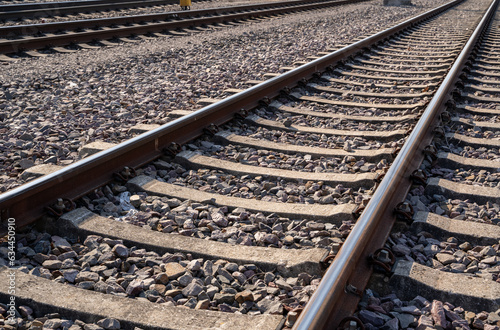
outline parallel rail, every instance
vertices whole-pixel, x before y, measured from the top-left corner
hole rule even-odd
[[[65,46],[71,44],[84,43],[93,41],[148,34],[171,30],[215,24],[294,12],[309,10],[358,2],[363,0],[343,0],[339,1],[319,0],[297,0],[293,1],[280,2],[263,5],[247,5],[200,10],[172,12],[167,13],[120,17],[40,24],[0,27],[0,43],[0,54],[10,54],[25,50],[40,49],[46,47]]]
[[[17,20],[33,18],[43,18],[76,14],[122,9],[141,7],[146,7],[178,4],[180,1],[172,0],[144,0],[140,1],[132,0],[107,1],[99,0],[89,0],[87,1],[48,2],[42,3],[31,3],[0,5],[0,20]]]

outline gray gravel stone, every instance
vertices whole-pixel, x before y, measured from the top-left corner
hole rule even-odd
[[[182,294],[187,297],[193,296],[197,296],[203,291],[203,287],[194,281],[193,281],[182,290]]]
[[[184,287],[188,286],[192,281],[193,280],[193,276],[189,273],[187,273],[178,278],[179,284]]]
[[[43,262],[42,266],[46,268],[51,270],[60,269],[62,265],[62,262],[59,260],[47,260]]]
[[[138,279],[136,279],[129,283],[126,289],[126,294],[130,296],[136,296],[141,292],[143,291],[143,281]]]
[[[221,293],[215,293],[214,297],[213,298],[217,303],[218,304],[225,304],[223,303],[231,304],[233,303],[235,299],[235,295],[226,293],[227,294]]]
[[[129,256],[129,252],[128,248],[121,244],[117,244],[113,247],[112,251],[116,256],[122,258],[126,258]]]
[[[48,319],[44,324],[44,328],[52,329],[56,329],[60,327],[62,323],[62,320],[58,318],[54,318],[52,319]]]
[[[118,320],[110,318],[106,318],[106,319],[99,320],[97,323],[97,325],[105,329],[110,330],[116,330],[120,329],[120,323]]]
[[[278,301],[270,300],[272,299],[263,298],[265,299],[260,300],[256,305],[259,310],[264,314],[272,314],[281,315],[283,312],[283,308],[282,304]]]
[[[90,281],[95,282],[99,281],[99,276],[97,273],[86,271],[81,271],[76,277],[75,282],[78,283],[85,281]]]
[[[165,264],[165,272],[169,279],[175,279],[182,275],[186,272],[186,269],[184,267],[177,263],[169,263]]]

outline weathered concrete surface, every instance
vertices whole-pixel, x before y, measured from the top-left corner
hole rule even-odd
[[[370,67],[364,68],[363,66],[353,63],[349,62],[344,65],[353,69],[365,69],[366,71],[370,71],[379,73],[400,74],[410,74],[415,72],[411,70],[404,70],[388,68],[389,69],[382,69]],[[430,69],[425,72],[430,76],[443,76],[448,70],[446,69],[430,70]],[[443,52],[446,51],[459,50],[461,46],[454,46],[448,47],[444,46],[440,46],[439,52]],[[408,45],[400,45],[396,43],[391,43],[391,48],[395,49],[406,50],[408,49]],[[386,108],[396,108],[402,106],[402,104],[388,104]],[[404,106],[418,106],[423,105],[426,103],[421,101],[421,102],[414,104],[407,104]],[[436,48],[433,46],[427,46],[433,50]],[[412,42],[411,44],[413,45],[416,43]],[[425,46],[421,46],[421,48],[425,48]],[[391,107],[388,106],[391,105]]]
[[[52,164],[39,164],[41,165],[36,165],[25,170],[21,175],[21,179],[35,178],[52,173],[63,168],[63,166],[56,165]]]
[[[82,148],[79,152],[80,157],[84,158],[97,153],[115,146],[117,144],[98,141],[94,142],[92,142],[82,147]]]
[[[432,234],[439,239],[443,239],[451,236],[455,237],[461,241],[467,241],[473,244],[478,245],[497,244],[500,240],[500,227],[496,225],[485,224],[476,222],[450,219],[430,212],[417,212],[414,217],[414,221],[411,226],[417,232],[422,231],[426,231]]]
[[[88,290],[79,289],[69,285],[64,285],[39,277],[29,275],[19,271],[1,267],[0,272],[2,279],[8,278],[7,273],[15,274],[15,296],[17,305],[24,304],[31,306],[38,315],[57,312],[63,317],[72,319],[76,318],[89,323],[104,318],[113,318],[119,320],[122,328],[131,329],[138,327],[145,329],[182,329],[186,330],[211,329],[276,329],[283,317],[276,315],[267,315],[251,316],[240,314],[198,310],[175,307],[167,307],[163,305],[136,299],[130,299]],[[0,283],[0,299],[7,302],[10,298],[9,287],[9,281],[3,279]]]
[[[500,146],[500,140],[489,139],[483,138],[476,138],[456,133],[446,133],[446,138],[449,139],[453,139],[459,142],[460,145],[464,145],[469,146],[476,148],[484,147],[491,148],[499,148]]]
[[[281,178],[289,180],[302,181],[322,181],[326,184],[332,185],[343,184],[344,187],[350,187],[356,189],[360,187],[369,187],[373,186],[377,175],[371,172],[354,174],[325,173],[307,172],[303,172],[247,165],[235,162],[227,161],[201,155],[195,152],[189,151],[183,151],[176,156],[176,161],[189,168],[204,168],[221,169],[226,172],[237,175],[248,175]]]
[[[451,168],[462,168],[467,170],[476,169],[483,169],[494,172],[498,171],[500,166],[500,162],[482,159],[477,159],[464,157],[451,153],[439,152],[438,154],[439,164],[444,167]]]
[[[141,134],[157,128],[161,126],[157,124],[139,124],[134,126],[129,129],[129,133],[134,134]]]
[[[478,107],[467,105],[457,105],[456,108],[459,111],[465,112],[463,111],[470,112],[475,114],[484,115],[499,115],[500,113],[500,109],[491,109]],[[472,70],[473,74],[474,70]]]
[[[223,99],[207,98],[202,98],[197,101],[197,104],[202,105],[210,105],[221,101]]]
[[[401,300],[410,300],[419,295],[448,302],[456,306],[460,306],[466,309],[477,313],[483,311],[496,311],[500,306],[500,284],[491,280],[478,277],[473,277],[469,275],[440,271],[412,262],[402,260],[397,262],[394,274],[390,279],[389,284]]]
[[[412,109],[424,105],[424,103],[410,104],[398,104],[398,105],[382,103],[366,103],[358,102],[340,101],[317,97],[311,96],[305,96],[298,94],[291,93],[290,96],[299,99],[297,100],[316,102],[322,104],[329,104],[341,106],[348,106],[366,108],[376,107],[377,108],[396,110],[397,109]],[[370,67],[362,67],[366,70],[370,70]],[[386,71],[377,69],[376,72]],[[347,63],[344,65],[348,65]]]
[[[484,204],[488,201],[495,203],[500,203],[500,190],[496,188],[468,185],[454,182],[449,180],[437,178],[429,178],[427,181],[427,185],[425,188],[425,193],[429,195],[437,194],[444,195],[448,198],[459,199],[469,199],[478,203]]]
[[[234,144],[238,144],[256,148],[257,149],[265,149],[272,150],[288,154],[301,153],[310,155],[314,158],[325,157],[339,157],[352,156],[361,158],[362,157],[369,161],[379,161],[382,159],[392,159],[392,155],[393,149],[388,148],[384,148],[373,150],[360,150],[346,151],[342,149],[336,149],[320,148],[281,143],[271,142],[238,135],[227,132],[220,132],[215,135],[215,139],[221,143]]]
[[[144,191],[151,195],[162,196],[166,196],[203,203],[209,203],[215,205],[224,205],[231,209],[241,207],[247,210],[256,212],[273,213],[293,219],[318,219],[339,225],[344,221],[353,219],[352,213],[357,205],[353,204],[330,205],[289,203],[268,202],[252,199],[240,198],[205,192],[194,189],[158,181],[152,178],[142,175],[128,181],[126,185],[132,192]]]
[[[170,118],[179,118],[192,113],[195,111],[185,110],[172,110],[166,115]]]
[[[362,137],[366,139],[375,139],[383,141],[388,141],[403,137],[408,132],[405,130],[381,131],[344,130],[323,128],[294,125],[289,125],[287,126],[280,122],[262,118],[256,115],[250,115],[245,118],[245,120],[255,125],[283,131],[302,132],[307,133],[331,135],[350,136],[355,136]]]
[[[495,131],[500,130],[500,123],[489,122],[483,121],[476,121],[458,117],[452,117],[451,120],[466,126],[473,127],[478,127],[482,129]],[[500,89],[498,89],[498,92],[500,92]]]
[[[316,111],[305,109],[286,106],[277,101],[273,101],[269,106],[278,110],[294,114],[307,116],[308,115],[316,117],[337,119],[354,120],[364,122],[397,122],[411,120],[415,120],[417,116],[416,115],[394,116],[362,116],[348,115],[336,113],[324,113]],[[339,79],[328,77],[323,78],[333,82],[344,82]]]
[[[263,247],[236,245],[184,236],[163,233],[146,229],[130,224],[120,222],[99,216],[84,208],[79,208],[62,216],[54,223],[49,225],[51,230],[61,234],[76,233],[83,238],[87,235],[91,234],[122,239],[128,245],[132,245],[155,251],[161,254],[168,252],[173,253],[179,252],[190,253],[196,258],[216,258],[228,260],[241,264],[252,263],[259,265],[262,269],[269,270],[275,269],[279,263],[285,265],[279,269],[286,275],[296,276],[302,272],[321,275],[322,270],[319,263],[329,251],[319,248],[308,249],[304,250],[268,248]]]

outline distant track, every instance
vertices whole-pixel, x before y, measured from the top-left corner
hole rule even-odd
[[[242,20],[252,19],[321,8],[358,2],[361,0],[343,0],[339,1],[317,0],[297,0],[264,4],[257,4],[199,10],[171,12],[167,13],[84,20],[42,24],[7,26],[0,28],[0,54],[8,54],[17,53],[21,51],[63,46],[82,43],[141,35],[145,35],[178,30],[188,28],[199,27],[216,24],[222,24]]]
[[[142,7],[160,6],[165,5],[178,4],[180,1],[172,0],[144,0],[140,1],[134,0],[120,0],[116,1],[92,0],[86,1],[49,2],[39,3],[7,4],[0,5],[0,21],[13,20],[19,20],[35,18],[44,18],[58,16],[71,15],[85,13],[90,13],[104,11]]]

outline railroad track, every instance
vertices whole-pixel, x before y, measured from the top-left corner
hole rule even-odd
[[[412,159],[417,168],[422,146],[413,142],[430,138],[432,124],[454,83],[456,72],[466,59],[480,33],[474,31],[490,2],[473,4],[454,2],[336,51],[160,127],[134,127],[137,132],[150,130],[118,146],[90,145],[82,151],[88,154],[108,149],[0,195],[0,207],[5,226],[11,218],[21,228],[37,221],[38,231],[29,231],[17,237],[22,244],[16,263],[16,301],[20,304],[36,304],[39,314],[59,311],[49,319],[74,317],[89,323],[105,317],[120,321],[121,327],[195,328],[240,327],[271,328],[281,327],[324,328],[325,324],[336,325],[353,312],[360,297],[344,292],[347,283],[352,294],[364,288],[372,268],[362,261],[385,243],[393,220],[392,210],[410,188],[398,182],[415,166],[400,167],[403,159]],[[7,282],[0,285],[2,299],[9,297]],[[321,275],[332,257],[333,261],[320,284]],[[351,258],[353,246],[362,246]],[[37,168],[29,170],[35,175],[44,169]],[[178,304],[194,309],[172,308]],[[387,231],[369,229],[383,226]],[[79,295],[82,299],[63,299]],[[209,309],[243,314],[221,313]],[[341,271],[340,278],[330,274]]]
[[[153,14],[61,22],[40,24],[20,25],[0,27],[0,54],[14,54],[24,51],[33,56],[43,56],[43,54],[31,50],[48,48],[60,52],[71,52],[75,50],[62,47],[71,45],[83,48],[97,48],[86,43],[98,41],[105,45],[110,45],[109,40],[117,40],[123,42],[136,42],[137,40],[169,35],[186,35],[186,31],[189,33],[198,32],[214,26],[230,26],[246,20],[257,19],[290,13],[353,3],[361,0],[343,0],[339,1],[317,0],[297,0],[293,1],[277,2],[265,4],[256,4],[187,11],[181,11]],[[10,58],[4,56],[0,59],[8,61]]]
[[[32,3],[8,4],[4,4],[0,5],[0,21],[17,20],[22,20],[36,18],[48,18],[56,16],[76,15],[84,13],[89,13],[116,10],[144,7],[163,6],[168,5],[179,4],[179,1],[169,0],[156,0],[136,1],[126,0],[114,1],[90,0],[88,1],[74,1],[54,2]]]
[[[427,154],[420,167],[422,171],[413,185],[405,201],[414,210],[403,217],[409,226],[404,230],[396,229],[387,245],[399,259],[393,270],[388,286],[382,285],[380,274],[374,282],[373,287],[383,293],[394,292],[403,300],[412,301],[418,294],[430,297],[429,301],[422,300],[435,313],[448,309],[447,317],[439,320],[435,324],[444,326],[458,322],[465,326],[476,327],[480,324],[496,325],[494,318],[499,302],[498,274],[496,270],[499,235],[498,220],[500,215],[499,154],[499,116],[498,97],[500,81],[498,77],[498,28],[499,16],[497,12],[492,22],[481,37],[481,41],[474,47],[461,75],[451,100],[446,103],[437,130],[431,139]],[[367,310],[362,310],[358,315],[367,324]],[[421,318],[410,318],[408,325],[424,322]],[[453,306],[458,306],[464,310],[453,310]]]
[[[32,3],[8,4],[4,4],[0,5],[0,21],[18,21],[35,18],[39,19],[44,18],[50,18],[62,16],[76,15],[115,10],[161,6],[172,5],[179,5],[179,1],[169,0],[151,0],[141,1],[125,0],[115,1],[90,0],[86,1],[72,1],[54,2]]]
[[[324,315],[337,321],[345,317],[345,324],[358,327],[371,325],[377,327],[396,323],[401,327],[461,325],[465,328],[487,324],[496,325],[491,317],[482,318],[480,314],[495,315],[499,302],[497,276],[493,269],[489,272],[484,261],[492,267],[496,264],[494,248],[498,242],[497,220],[499,216],[498,155],[498,102],[496,98],[499,82],[495,62],[498,13],[495,18],[488,26],[486,19],[483,32],[479,29],[464,50],[426,110],[421,119],[433,124],[412,133],[395,162],[400,162],[402,166],[391,168],[372,200],[378,203],[368,205],[364,215],[378,212],[379,222],[373,221],[376,217],[359,218],[358,224],[344,244],[348,250],[334,261],[316,295],[323,292],[323,297],[313,297],[306,309],[300,326],[305,328],[322,324]],[[380,304],[384,301],[394,302],[393,292],[406,303],[388,309],[387,314],[376,307],[361,307],[353,319],[349,317],[348,301]],[[369,287],[381,294],[374,299],[371,291],[362,297],[366,277],[352,273],[351,267],[359,273],[374,267],[377,273],[372,278]],[[398,219],[397,226],[381,250],[377,250],[387,238],[387,236],[374,243],[377,235],[388,235],[389,231],[382,230],[373,236],[374,227],[390,228],[390,220],[384,223],[383,217]],[[383,202],[391,195],[407,195],[406,200],[398,205]],[[402,180],[396,188],[391,188],[392,182]],[[348,266],[353,260],[360,260],[354,266]],[[498,10],[494,3],[491,16]],[[415,308],[402,309],[407,303]],[[447,315],[443,318],[437,317],[440,312]],[[394,311],[393,317],[383,318]],[[313,315],[322,315],[314,320]],[[469,210],[478,208],[479,212]]]

